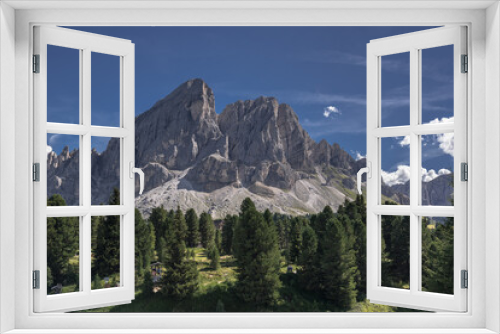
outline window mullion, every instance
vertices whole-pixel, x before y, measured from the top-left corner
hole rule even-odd
[[[419,267],[417,259],[420,259],[420,251],[418,217],[414,211],[419,204],[419,192],[421,176],[421,172],[419,164],[420,160],[419,137],[414,131],[419,123],[419,76],[420,71],[419,60],[419,54],[417,49],[411,49],[410,54],[410,126],[412,130],[410,134],[410,205],[411,209],[410,220],[410,290],[413,294],[419,290]]]
[[[80,187],[82,190],[82,203],[84,207],[90,209],[91,203],[91,135],[89,130],[81,138],[82,144],[80,154],[81,168]],[[80,275],[83,279],[83,287],[82,291],[89,294],[91,290],[91,216],[89,210],[83,217],[83,237],[81,240],[83,251],[80,255],[80,260],[82,271]],[[81,96],[82,106],[81,116],[82,118],[82,123],[88,130],[91,125],[91,52],[88,48],[83,50],[82,82]]]

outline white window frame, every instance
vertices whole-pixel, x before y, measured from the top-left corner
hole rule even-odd
[[[431,29],[373,40],[367,45],[367,165],[372,169],[367,179],[367,299],[374,303],[428,310],[465,312],[467,308],[467,290],[461,287],[461,270],[467,270],[467,182],[461,180],[460,163],[467,163],[467,129],[466,125],[467,105],[467,79],[468,73],[462,73],[461,56],[467,54],[466,27],[457,25]],[[421,221],[422,217],[454,217],[454,293],[449,295],[422,291],[422,271],[421,260],[422,254]],[[422,50],[451,44],[453,48],[453,59],[454,121],[450,123],[434,124],[422,123]],[[422,148],[421,135],[443,134],[441,133],[454,133],[454,206],[434,206],[422,205]],[[401,289],[382,286],[382,230],[381,219],[383,215],[409,216],[410,268],[410,289]],[[399,53],[409,52],[409,125],[384,127],[382,123],[382,111],[381,93],[383,89],[382,76],[382,57]],[[386,205],[382,204],[381,159],[381,144],[383,138],[405,137],[410,137],[409,152],[410,174],[410,205]]]
[[[194,332],[248,332],[249,327],[261,332],[278,332],[284,328],[283,332],[415,333],[417,328],[420,333],[491,333],[500,331],[500,304],[499,257],[500,231],[498,225],[500,214],[500,176],[498,172],[500,138],[498,134],[500,100],[497,95],[500,88],[500,14],[497,1],[437,1],[429,2],[407,1],[390,2],[382,1],[335,1],[330,2],[284,1],[224,3],[213,1],[194,3],[134,1],[108,2],[81,1],[77,2],[23,1],[10,1],[0,3],[0,28],[0,45],[0,118],[0,201],[1,233],[0,264],[2,272],[15,271],[15,275],[1,275],[0,331],[15,329],[14,333],[36,333],[43,329],[64,333],[78,332],[72,329],[93,329],[93,333],[125,332],[129,333],[142,332],[147,328],[165,332],[189,332],[181,329],[190,329]],[[190,314],[34,314],[32,310],[31,269],[32,224],[33,218],[31,194],[32,112],[30,63],[33,24],[55,24],[62,25],[311,25],[422,25],[464,24],[469,27],[470,54],[469,99],[468,131],[471,135],[468,145],[470,155],[470,177],[468,217],[470,222],[468,234],[469,270],[468,309],[467,313],[403,314]],[[3,162],[15,159],[15,169]],[[13,134],[16,142],[13,146],[8,134]],[[15,198],[10,200],[14,188]]]
[[[33,222],[34,234],[34,270],[39,270],[39,289],[34,289],[34,312],[72,311],[128,303],[135,298],[134,209],[134,176],[129,169],[133,168],[135,156],[134,44],[127,40],[115,38],[57,27],[34,26],[34,54],[39,55],[39,72],[33,75],[34,93],[34,162],[39,164],[39,181],[33,184],[34,218]],[[79,291],[70,293],[47,295],[47,217],[77,217],[79,221]],[[79,85],[80,107],[78,124],[68,124],[47,122],[47,80],[48,76],[47,55],[48,45],[70,48],[78,52],[79,58]],[[47,207],[47,166],[46,139],[48,134],[79,135],[79,205],[59,207]],[[120,216],[120,286],[107,289],[91,290],[91,216]],[[119,127],[98,126],[92,125],[91,94],[91,61],[93,52],[116,56],[120,63],[119,80]],[[119,167],[120,177],[120,205],[92,205],[91,186],[91,145],[92,137],[111,137],[120,139]]]

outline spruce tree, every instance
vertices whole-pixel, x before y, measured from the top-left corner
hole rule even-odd
[[[214,246],[209,253],[210,253],[210,257],[209,255],[211,261],[210,263],[210,267],[215,270],[220,270],[221,266],[220,265],[220,254],[218,248],[215,246]]]
[[[302,244],[302,223],[298,218],[297,220],[296,218],[292,220],[291,229],[290,252],[290,261],[293,263],[297,263],[298,260],[301,254]]]
[[[151,259],[151,233],[148,225],[144,220],[139,210],[135,208],[135,265],[136,271],[140,276],[144,270],[149,271],[150,267]]]
[[[317,246],[316,256],[313,261],[309,274],[310,280],[301,282],[304,288],[318,292],[322,292],[326,283],[322,267],[324,259],[325,247],[333,241],[327,238],[326,234],[328,222],[335,216],[330,206],[326,206],[320,213],[312,217],[311,221],[311,225],[316,235],[318,245]]]
[[[74,257],[79,249],[79,219],[74,217],[49,217],[47,220],[47,266],[50,270],[50,274],[53,284],[60,283],[64,285],[72,284],[78,282],[74,282],[74,275],[69,275],[69,262],[70,258]],[[55,194],[50,197],[47,202],[47,206],[66,206],[66,203],[62,196]]]
[[[179,207],[174,215],[172,223],[168,227],[166,249],[166,268],[162,283],[163,283],[162,292],[167,296],[178,299],[182,299],[193,294],[197,288],[198,284],[198,273],[196,263],[188,260],[186,253],[185,239],[187,231],[187,226],[182,212]]]
[[[152,296],[154,292],[153,293],[154,284],[152,280],[152,276],[150,270],[147,270],[144,275],[144,279],[142,292],[143,296],[148,297]]]
[[[160,239],[164,238],[167,230],[168,220],[167,218],[168,214],[166,210],[162,207],[157,207],[153,208],[152,212],[149,219],[152,224],[154,228],[155,234],[155,248],[158,259],[161,263],[163,257],[162,255],[164,248],[165,242]]]
[[[187,246],[193,248],[198,246],[199,240],[200,239],[199,232],[199,226],[198,217],[194,209],[190,208],[192,209],[187,210],[186,215],[187,231],[186,242]]]
[[[314,231],[311,226],[307,226],[303,228],[302,237],[302,248],[300,257],[298,263],[302,267],[299,273],[299,277],[302,284],[311,281],[314,270],[314,265],[317,252],[318,243],[316,235]]]
[[[427,265],[423,266],[424,270],[422,280],[422,285],[427,291],[439,293],[453,294],[454,287],[453,283],[454,271],[454,248],[453,235],[454,231],[453,224],[453,218],[446,218],[444,223],[437,222],[435,230],[431,235],[432,240],[427,251],[428,255],[424,258],[427,260]]]
[[[238,216],[236,215],[227,215],[225,219],[224,218],[224,223],[222,229],[222,239],[221,243],[222,249],[223,254],[232,254],[233,252],[233,233],[234,227],[238,220]]]
[[[278,297],[278,289],[280,286],[279,275],[280,257],[278,245],[278,239],[274,224],[269,224],[264,218],[256,209],[254,203],[247,197],[241,205],[241,217],[234,230],[234,242],[233,246],[234,254],[237,260],[237,293],[244,301],[265,308],[273,305]]]
[[[222,238],[221,231],[220,229],[216,229],[215,233],[215,237],[214,241],[215,247],[218,251],[219,253],[220,254],[222,250]]]
[[[100,223],[97,232],[96,247],[94,257],[94,265],[95,273],[102,277],[109,276],[120,272],[120,216],[105,216]],[[109,201],[109,205],[118,205],[120,198],[120,191],[115,187]]]
[[[215,234],[215,228],[211,217],[208,213],[204,212],[200,215],[199,223],[200,227],[200,231],[201,243],[202,245],[207,251],[211,249],[211,248],[214,244]]]
[[[322,269],[324,278],[324,289],[325,297],[333,301],[338,308],[345,311],[351,309],[356,301],[356,287],[354,282],[357,270],[354,251],[345,228],[339,220],[335,218],[328,221],[326,231],[326,238],[330,241],[324,245],[324,257],[322,265]]]

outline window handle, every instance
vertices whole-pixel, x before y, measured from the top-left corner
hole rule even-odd
[[[362,194],[361,186],[362,184],[361,179],[363,174],[365,173],[367,174],[367,178],[371,178],[371,162],[367,162],[367,167],[361,168],[357,173],[357,189],[359,194]]]
[[[139,183],[140,185],[139,194],[142,194],[144,189],[144,171],[143,173],[142,169],[133,167],[133,162],[130,162],[129,165],[130,174],[130,178],[133,179],[134,177],[134,173],[137,173],[139,176]]]

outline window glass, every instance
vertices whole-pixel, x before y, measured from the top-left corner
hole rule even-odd
[[[92,125],[120,127],[120,57],[94,52],[92,52],[91,59],[92,72],[91,70],[92,85],[91,92],[92,92],[91,119]]]
[[[80,50],[51,45],[47,45],[47,122],[79,124],[80,120]]]
[[[92,289],[95,290],[120,286],[120,234],[121,216],[92,216],[91,220],[92,228],[91,227],[92,235]]]
[[[92,196],[91,201],[91,205],[120,205],[120,172],[121,150],[121,141],[119,138],[99,137],[92,137],[91,142],[92,149],[91,154],[92,169],[91,190]]]
[[[59,205],[75,206],[80,204],[80,161],[79,136],[73,135],[55,134],[49,133],[47,136],[47,199],[58,194],[62,200]]]
[[[421,50],[421,66],[422,112],[422,124],[433,123],[444,119],[453,120],[454,114],[454,45],[449,45],[433,48],[425,49]]]
[[[47,294],[51,295],[56,294],[75,292],[80,291],[79,262],[79,217],[51,217],[47,219]],[[60,206],[64,205],[64,200],[58,195],[53,195],[48,201],[48,206]]]
[[[381,124],[383,127],[409,125],[410,123],[410,79],[409,56],[409,51],[404,53],[382,56],[381,59]]]
[[[381,198],[382,204],[387,200],[400,204],[409,205],[410,201],[410,142],[409,135],[405,137],[397,137],[381,138],[381,164],[382,168],[381,173]]]
[[[446,133],[442,134],[421,136],[422,178],[421,190],[422,196],[421,200],[422,205],[445,206],[453,206],[454,182],[454,158],[453,154],[454,150],[454,133]]]
[[[405,289],[410,289],[410,216],[381,216],[382,254],[381,253],[382,268],[382,286]]]
[[[422,291],[435,292],[435,293],[454,294],[454,221],[453,217],[421,217],[422,231]]]

